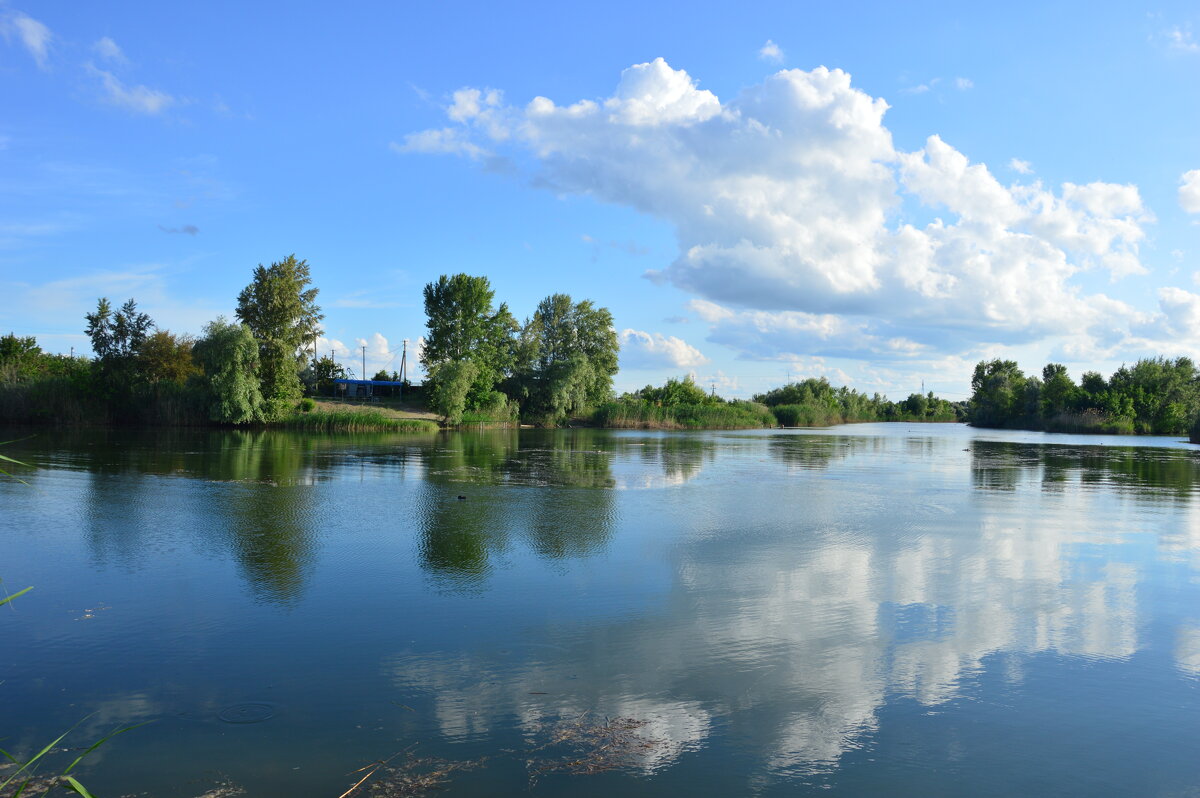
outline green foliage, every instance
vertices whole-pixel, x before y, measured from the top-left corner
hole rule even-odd
[[[236,317],[249,328],[258,346],[260,393],[270,408],[275,408],[278,400],[288,406],[301,396],[299,374],[308,359],[303,348],[322,334],[318,323],[324,318],[315,302],[319,289],[307,287],[311,284],[310,270],[307,262],[290,255],[282,261],[273,263],[268,267],[260,265],[255,269],[252,282],[239,293]]]
[[[439,380],[460,377],[463,371],[443,368],[446,364],[470,362],[473,366],[471,381],[463,398],[465,408],[476,409],[489,400],[497,385],[512,370],[514,338],[517,325],[506,304],[493,308],[494,294],[487,277],[476,277],[461,273],[451,276],[444,275],[424,287],[424,305],[427,317],[427,329],[421,357],[434,393],[449,396],[437,384]]]
[[[603,427],[634,429],[740,429],[774,427],[778,424],[770,409],[760,403],[741,401],[725,401],[663,405],[641,399],[634,394],[626,394],[617,400],[604,403],[595,412],[591,421]]]
[[[44,356],[34,336],[19,337],[11,333],[0,338],[0,373],[11,371],[14,375],[26,373]]]
[[[324,395],[332,395],[334,391],[334,379],[347,379],[347,371],[330,356],[323,356],[312,361],[300,375],[307,391],[311,394]]]
[[[1186,435],[1200,413],[1200,374],[1190,359],[1182,357],[1177,359],[1153,358],[1139,360],[1132,367],[1122,366],[1107,381],[1097,372],[1086,372],[1077,387],[1061,364],[1047,364],[1042,371],[1042,379],[1025,377],[1014,362],[996,360],[976,365],[969,419],[973,425],[989,427],[1010,427],[1057,431]]]
[[[468,395],[477,384],[479,367],[474,360],[464,359],[462,360],[446,360],[430,367],[427,383],[429,388],[428,407],[443,416],[447,423],[459,424],[468,406]]]
[[[221,317],[206,326],[204,337],[195,343],[193,350],[207,381],[208,403],[208,416],[213,421],[232,424],[243,424],[269,419],[271,413],[278,413],[280,409],[267,407],[260,392],[258,370],[259,347],[248,325],[228,322]]]
[[[660,388],[649,385],[632,394],[641,400],[657,405],[669,407],[692,404],[698,405],[717,404],[720,400],[706,392],[695,383],[694,378],[690,375],[686,375],[682,380],[671,378]]]
[[[139,355],[154,323],[147,314],[138,312],[135,300],[131,298],[114,314],[107,298],[100,298],[98,302],[96,312],[85,315],[88,324],[86,330],[96,357],[95,364],[101,380],[100,388],[105,394],[116,395],[128,392],[140,379]]]
[[[316,401],[310,397],[303,397],[297,405],[297,409],[304,413],[312,412],[316,407]]]
[[[541,301],[532,317],[523,328],[517,347],[518,364],[509,391],[518,398],[523,413],[558,424],[572,414],[583,414],[586,410],[610,399],[612,394],[612,379],[618,368],[619,342],[609,309],[595,307],[591,301],[574,302],[568,294],[554,294]]]
[[[894,403],[878,393],[870,396],[844,386],[835,388],[823,377],[795,382],[754,397],[771,408],[782,426],[828,426],[845,423],[884,421],[952,422],[960,419],[960,410],[958,405],[936,397],[930,392],[924,395],[914,393],[902,402]]]
[[[147,337],[139,348],[138,361],[138,369],[143,378],[151,383],[170,382],[181,385],[194,376],[199,376],[201,372],[194,360],[192,350],[195,342],[191,336],[185,335],[178,336],[166,330],[159,329]]]

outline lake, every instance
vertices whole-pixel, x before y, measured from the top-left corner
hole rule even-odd
[[[973,430],[962,425],[868,424],[827,429],[674,433],[592,430],[455,432],[424,437],[196,431],[43,431],[2,451],[38,467],[1,481],[0,592],[36,587],[0,610],[0,746],[28,754],[77,724],[64,746],[85,746],[114,728],[149,721],[87,755],[78,777],[98,796],[337,796],[387,760],[354,795],[487,795],[1188,796],[1200,794],[1200,450],[1180,441]]]

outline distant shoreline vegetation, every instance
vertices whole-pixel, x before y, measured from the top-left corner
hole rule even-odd
[[[237,299],[236,319],[210,321],[199,338],[158,328],[132,298],[116,309],[103,297],[85,318],[94,358],[44,353],[33,336],[0,336],[0,422],[23,424],[227,427],[274,427],[319,433],[342,431],[432,432],[444,426],[586,425],[620,429],[731,429],[827,426],[859,422],[968,422],[973,426],[1083,433],[1185,435],[1200,441],[1200,374],[1190,359],[1146,358],[1105,378],[1089,370],[1077,386],[1061,364],[1047,364],[1040,377],[1025,375],[1014,361],[988,360],[976,365],[969,402],[951,402],[925,393],[898,402],[830,384],[825,378],[796,381],[745,400],[729,400],[703,390],[689,376],[614,397],[612,382],[618,366],[619,341],[609,309],[559,293],[545,297],[522,323],[495,296],[486,276],[445,275],[425,286],[426,332],[419,356],[428,376],[422,386],[402,384],[404,403],[385,399],[368,405],[314,401],[321,396],[337,397],[336,382],[349,374],[332,356],[313,357],[323,318],[307,263],[291,255],[267,267],[259,265]],[[378,372],[373,380],[398,383],[401,375]]]
[[[1112,434],[1188,435],[1192,443],[1200,442],[1197,425],[1200,414],[1200,373],[1188,357],[1148,358],[1118,369],[1107,379],[1095,371],[1085,372],[1077,385],[1069,376],[1064,365],[1051,363],[1043,367],[1041,376],[1026,376],[1013,360],[981,361],[974,370],[967,420],[972,426],[1054,432]]]

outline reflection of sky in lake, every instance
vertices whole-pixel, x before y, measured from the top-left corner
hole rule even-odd
[[[990,433],[943,425],[865,425],[816,431],[674,434],[592,431],[502,432],[419,439],[376,437],[313,439],[260,433],[157,440],[50,438],[22,453],[43,465],[28,486],[0,485],[15,526],[6,534],[3,578],[39,584],[8,625],[14,646],[1,659],[0,711],[23,720],[13,739],[26,746],[90,710],[107,724],[156,718],[154,738],[132,732],[93,764],[98,784],[184,796],[172,780],[124,781],[109,769],[197,751],[256,794],[315,795],[347,787],[337,779],[397,743],[416,742],[438,757],[493,755],[497,764],[458,785],[461,795],[525,789],[516,754],[555,718],[637,717],[652,740],[623,777],[543,779],[537,792],[732,793],[820,788],[848,794],[904,794],[1155,793],[1200,787],[1186,741],[1200,731],[1197,681],[1200,677],[1200,510],[1194,486],[1200,467],[1191,449],[1118,439]],[[212,720],[223,706],[267,699],[281,711],[255,728],[231,730]],[[60,704],[65,684],[75,708]]]

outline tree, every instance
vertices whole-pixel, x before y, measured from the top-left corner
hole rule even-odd
[[[456,424],[460,422],[467,407],[468,394],[477,380],[479,367],[471,359],[448,360],[431,367],[428,383],[430,387],[428,406],[443,417],[449,424]]]
[[[145,339],[139,350],[139,371],[150,383],[171,382],[182,385],[189,377],[201,373],[193,358],[194,339],[188,335],[177,336],[166,330],[157,330]]]
[[[572,413],[608,400],[612,393],[612,379],[618,368],[619,343],[609,309],[595,307],[589,299],[575,303],[569,295],[555,294],[541,300],[533,316],[525,325],[518,347],[522,360],[516,369],[519,394],[525,406],[536,414],[544,414],[557,421]]]
[[[493,403],[496,385],[512,371],[514,339],[517,325],[505,302],[493,309],[494,293],[486,277],[475,277],[461,273],[451,276],[444,275],[424,287],[424,301],[428,331],[423,344],[421,360],[429,377],[428,381],[436,394],[438,379],[447,379],[452,373],[457,381],[463,372],[440,369],[444,364],[470,362],[475,365],[472,380],[464,400],[468,408],[478,408]]]
[[[1049,420],[1066,411],[1072,406],[1078,389],[1067,373],[1066,367],[1060,364],[1050,363],[1043,368],[1042,377],[1041,405],[1040,412],[1044,419]]]
[[[248,326],[229,322],[221,317],[204,328],[204,337],[195,343],[193,350],[197,361],[202,367],[207,379],[209,395],[208,412],[210,419],[221,423],[242,424],[264,420],[264,402],[260,389],[258,369],[259,346]]]
[[[313,341],[322,333],[319,323],[324,317],[315,301],[319,289],[307,287],[311,284],[310,270],[307,262],[290,255],[282,261],[273,263],[268,267],[260,265],[255,269],[252,282],[239,293],[236,317],[249,328],[258,346],[260,388],[263,399],[271,405],[271,413],[277,415],[301,395],[300,373],[308,359],[303,346]]]
[[[7,380],[16,380],[30,375],[43,355],[40,347],[33,336],[19,337],[13,333],[0,337],[0,377]]]
[[[114,314],[107,298],[100,298],[98,302],[96,312],[85,315],[88,324],[86,331],[90,338],[100,376],[109,390],[128,389],[140,377],[137,360],[140,351],[154,323],[147,314],[138,312],[135,300],[131,298]]]
[[[998,427],[1017,420],[1024,414],[1028,397],[1025,390],[1026,379],[1015,361],[995,359],[991,361],[981,361],[975,368],[972,380],[973,393],[970,402],[970,422],[979,426]]]

